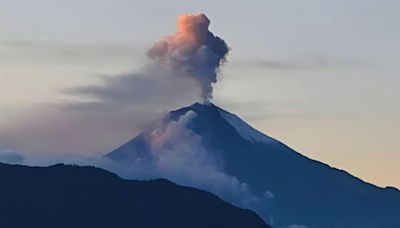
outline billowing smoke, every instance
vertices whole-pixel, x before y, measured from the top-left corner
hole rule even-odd
[[[173,35],[165,37],[154,45],[148,52],[148,56],[156,61],[160,65],[169,69],[173,69],[180,73],[182,76],[194,78],[201,86],[201,96],[204,101],[208,101],[212,96],[213,83],[217,83],[217,73],[220,65],[224,61],[229,49],[225,41],[211,33],[208,29],[210,21],[205,14],[197,14],[195,15],[184,15],[179,17],[177,25],[177,32]]]

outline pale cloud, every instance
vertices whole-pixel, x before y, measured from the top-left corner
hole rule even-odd
[[[19,164],[23,162],[24,161],[24,157],[20,154],[15,151],[16,150],[8,149],[1,149],[0,147],[0,162],[14,164]]]

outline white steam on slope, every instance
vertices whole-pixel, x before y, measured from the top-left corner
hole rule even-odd
[[[155,129],[151,130],[148,136],[150,144],[149,154],[144,157],[139,156],[134,159],[132,163],[126,164],[112,164],[114,163],[103,164],[107,168],[112,170],[127,178],[143,179],[156,178],[166,178],[179,184],[198,188],[209,191],[228,201],[247,208],[253,204],[258,203],[263,199],[255,196],[250,192],[246,183],[242,183],[235,177],[224,172],[223,167],[223,162],[212,153],[208,152],[203,146],[201,137],[186,127],[188,122],[197,115],[194,111],[190,111],[175,121],[171,121],[167,123],[161,123]]]

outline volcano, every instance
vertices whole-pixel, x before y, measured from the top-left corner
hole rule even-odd
[[[233,114],[210,103],[204,104],[195,104],[170,112],[158,123],[139,134],[127,143],[105,155],[106,159],[122,166],[138,166],[156,170],[153,175],[167,178],[185,185],[192,185],[215,193],[226,200],[254,210],[269,223],[276,227],[302,226],[307,227],[400,227],[400,190],[390,187],[382,188],[365,182],[348,173],[302,155],[281,142],[266,135],[255,129]],[[218,178],[206,183],[207,177],[222,176],[237,182],[251,199],[242,204],[227,191],[218,191]],[[204,169],[195,172],[196,164]],[[196,181],[199,175],[202,181]],[[200,152],[201,156],[195,157]]]

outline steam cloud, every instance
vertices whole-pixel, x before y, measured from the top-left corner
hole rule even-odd
[[[182,76],[194,78],[201,86],[201,97],[205,102],[212,98],[213,83],[217,83],[217,72],[222,62],[224,62],[229,49],[225,41],[211,33],[208,29],[210,21],[204,14],[197,14],[195,15],[184,15],[179,17],[177,27],[178,31],[174,35],[165,37],[154,45],[148,52],[148,56],[156,61],[160,65],[169,69],[173,69],[181,74]]]

